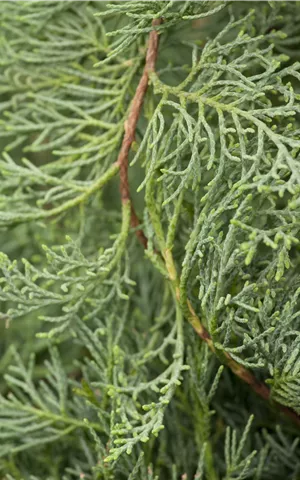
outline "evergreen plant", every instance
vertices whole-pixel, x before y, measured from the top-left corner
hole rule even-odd
[[[0,1],[0,217],[1,239],[0,268],[0,375],[0,477],[4,480],[300,480],[300,155],[300,63],[300,2],[140,1],[40,1]]]

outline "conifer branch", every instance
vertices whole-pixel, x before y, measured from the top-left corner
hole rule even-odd
[[[149,75],[154,72],[155,65],[158,51],[158,32],[154,30],[150,32],[145,66],[134,97],[131,106],[128,118],[125,124],[125,132],[117,163],[120,167],[120,189],[122,202],[130,201],[130,192],[128,178],[128,157],[130,149],[135,137],[135,131],[148,85]],[[186,314],[187,318],[200,338],[207,343],[210,349],[218,356],[222,356],[222,362],[226,364],[236,376],[249,385],[255,393],[265,400],[270,402],[271,394],[270,390],[264,382],[258,381],[252,373],[242,365],[237,362],[226,352],[217,353],[212,339],[208,332],[202,324],[193,309],[191,303],[187,299],[187,307]],[[275,402],[274,403],[281,412],[291,418],[296,424],[300,426],[300,416],[290,408]],[[133,205],[131,203],[131,227],[136,228],[140,223]],[[147,238],[142,229],[137,229],[135,233],[146,250],[147,247]],[[162,19],[155,19],[152,23],[154,27],[161,23]],[[177,287],[176,298],[180,298],[179,288]],[[168,255],[164,255],[164,259],[170,258],[170,251]],[[176,269],[172,260],[172,268]],[[168,265],[169,261],[165,261],[168,270]],[[174,271],[171,276],[174,277]]]
[[[130,197],[127,171],[128,169],[128,155],[130,147],[134,139],[135,130],[143,100],[148,84],[148,75],[155,73],[154,68],[157,55],[158,41],[158,33],[152,30],[150,37],[146,60],[146,65],[134,98],[128,120],[125,127],[125,133],[121,150],[118,159],[120,166],[121,190],[122,201],[127,201]],[[193,309],[189,300],[185,299],[183,309],[186,317],[202,340],[206,342],[210,349],[218,356],[220,360],[230,368],[232,372],[251,387],[254,392],[266,401],[271,401],[271,391],[264,382],[258,381],[252,372],[234,360],[228,352],[217,352],[213,341],[209,333],[202,324]],[[181,294],[178,282],[176,269],[170,249],[166,249],[162,253],[170,279],[175,285],[175,298],[182,304],[181,299]],[[274,405],[283,413],[300,426],[300,417],[295,411],[288,407],[274,401]],[[141,229],[137,231],[137,235],[144,247],[147,248],[147,238]],[[132,206],[131,224],[134,228],[140,223]],[[157,89],[158,79],[156,75],[153,79]],[[160,21],[154,20],[152,25],[158,25]],[[182,85],[176,87],[178,91],[182,88]],[[172,87],[168,87],[168,91],[172,91]],[[186,96],[193,96],[189,92]]]
[[[263,399],[267,401],[271,401],[271,391],[264,382],[258,381],[252,372],[234,360],[228,352],[222,351],[218,352],[211,336],[198,317],[185,293],[180,286],[179,279],[172,253],[170,248],[164,248],[164,239],[161,245],[163,249],[162,255],[165,261],[165,265],[171,282],[174,288],[174,297],[176,301],[181,307],[184,315],[200,338],[207,344],[209,348],[220,360],[224,364],[231,369],[234,374],[251,387],[253,391]],[[294,410],[273,400],[274,405],[283,413],[287,416],[296,424],[300,427],[300,417]],[[156,213],[152,211],[152,220],[156,226],[158,236],[162,236],[162,228]]]
[[[147,91],[149,78],[150,73],[154,71],[158,50],[159,37],[157,30],[150,31],[149,42],[146,56],[146,60],[143,72],[135,93],[130,109],[129,114],[124,126],[125,132],[123,139],[121,148],[118,156],[117,163],[120,167],[120,188],[122,203],[130,201],[130,192],[128,178],[128,157],[131,146],[135,138],[135,133],[137,124],[146,92]],[[134,208],[131,203],[131,226],[135,229],[140,223]],[[136,235],[144,247],[147,248],[147,239],[142,229],[136,229]],[[155,19],[152,23],[153,27],[160,25],[162,21],[161,19]]]

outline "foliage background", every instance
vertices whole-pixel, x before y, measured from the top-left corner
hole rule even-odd
[[[1,252],[1,396],[0,404],[1,472],[4,479],[219,479],[300,479],[299,429],[272,405],[274,399],[299,413],[299,174],[299,2],[113,2],[1,2],[0,6],[0,110],[1,160],[0,225],[2,232]],[[133,202],[149,240],[147,252],[139,245],[129,225],[129,210],[121,206],[116,162],[130,103],[141,75],[152,18],[163,17],[156,76],[152,76],[130,156],[129,179]],[[260,399],[225,366],[225,352],[271,386],[270,405]],[[208,331],[217,350],[215,356],[183,317],[189,317],[184,301],[179,305],[173,295],[179,281],[182,299],[188,298]],[[170,282],[167,249],[181,277]]]

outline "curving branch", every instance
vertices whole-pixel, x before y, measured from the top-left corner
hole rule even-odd
[[[120,168],[120,190],[122,203],[130,201],[130,192],[128,178],[128,158],[131,146],[135,138],[135,133],[137,124],[146,92],[148,87],[149,78],[149,74],[154,71],[158,50],[159,37],[158,36],[158,31],[154,30],[150,33],[144,69],[131,104],[129,114],[124,126],[125,131],[120,151],[118,156],[117,163]],[[140,223],[133,206],[131,202],[131,226],[137,228],[140,224]],[[144,247],[147,248],[147,239],[142,229],[139,227],[136,231],[136,235]],[[162,23],[162,19],[155,19],[152,23],[153,27],[160,25]]]

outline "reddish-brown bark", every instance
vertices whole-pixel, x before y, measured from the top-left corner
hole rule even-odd
[[[142,76],[137,87],[124,128],[125,131],[121,147],[117,161],[120,167],[120,189],[122,202],[130,201],[130,192],[128,178],[128,158],[131,146],[135,138],[135,133],[137,124],[146,92],[148,87],[149,77],[149,73],[154,70],[157,56],[159,39],[157,30],[153,30],[150,34],[146,57],[146,60]],[[147,239],[142,229],[137,228],[140,223],[131,201],[131,226],[136,229],[136,235],[144,247],[147,248]],[[160,24],[162,20],[160,19],[156,19],[151,23],[154,27]]]

